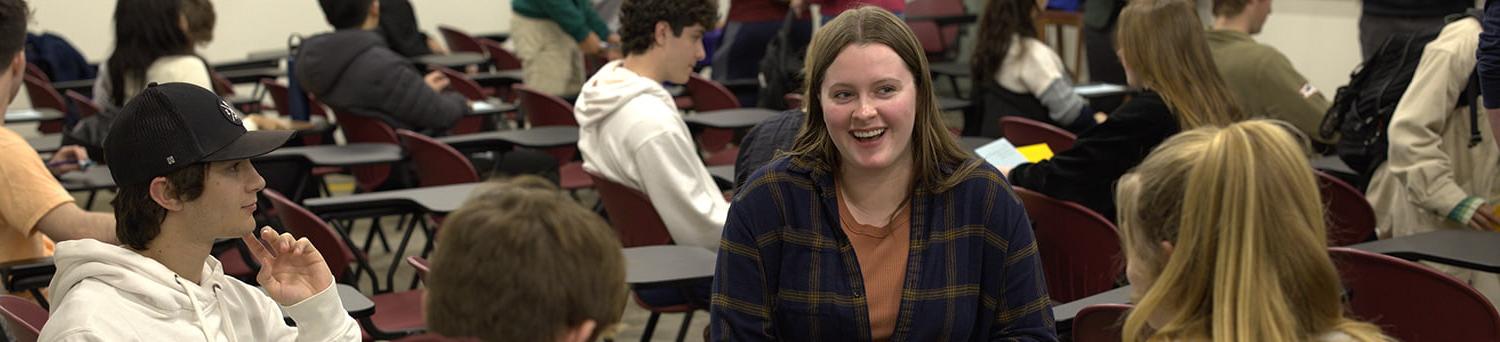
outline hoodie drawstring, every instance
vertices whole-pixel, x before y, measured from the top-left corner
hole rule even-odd
[[[213,284],[213,295],[217,302],[217,311],[220,316],[220,324],[219,331],[223,332],[230,342],[238,342],[232,322],[228,313],[225,311],[227,306],[221,292],[222,286],[219,284]],[[204,336],[206,341],[212,342],[216,341],[214,334],[208,330],[206,324],[207,318],[203,315],[196,297],[182,280],[179,276],[174,276],[174,280],[188,297],[194,313],[198,321],[198,326]]]
[[[208,331],[205,323],[207,320],[203,315],[199,307],[198,301],[191,291],[183,282],[180,276],[174,275],[174,282],[182,288],[182,289],[189,299],[193,311],[198,321],[198,326],[205,338],[205,341],[213,342],[215,339],[212,333]]]
[[[222,286],[216,283],[213,287],[214,296],[217,301],[217,310],[221,317],[221,331],[224,331],[230,342],[238,342],[236,331],[230,318],[230,316],[226,310],[227,305],[221,293]]]

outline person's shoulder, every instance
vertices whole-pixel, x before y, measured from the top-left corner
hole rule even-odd
[[[1162,97],[1158,93],[1151,91],[1143,91],[1134,95],[1113,112],[1109,113],[1109,120],[1112,121],[1120,119],[1149,119],[1172,118],[1172,114],[1170,108]]]
[[[977,157],[971,157],[954,165],[943,168],[963,173],[954,175],[960,178],[954,187],[948,191],[956,195],[963,195],[974,192],[985,192],[997,187],[1008,189],[1010,185],[1004,173],[991,164]]]
[[[150,66],[151,71],[163,70],[172,72],[191,71],[207,72],[207,65],[201,57],[194,55],[174,55],[170,56],[165,56],[157,58]]]
[[[804,156],[791,155],[775,157],[764,166],[754,172],[746,179],[745,184],[739,186],[738,195],[743,194],[747,195],[761,193],[768,191],[783,191],[789,186],[793,189],[812,191],[816,185],[817,167],[811,159]]]

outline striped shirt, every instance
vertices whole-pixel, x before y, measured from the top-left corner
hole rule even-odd
[[[855,253],[840,225],[833,176],[804,158],[780,158],[755,173],[735,198],[725,228],[714,279],[710,327],[713,340],[872,340],[865,289]],[[1028,217],[999,171],[984,163],[956,186],[942,193],[918,190],[911,199],[910,248],[893,341],[1057,341],[1049,298]],[[943,172],[950,174],[956,168],[945,165]]]

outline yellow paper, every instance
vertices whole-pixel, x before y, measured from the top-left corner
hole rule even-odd
[[[1017,151],[1021,153],[1030,163],[1035,163],[1052,158],[1054,155],[1053,151],[1044,142],[1039,144],[1036,144],[1018,147]]]

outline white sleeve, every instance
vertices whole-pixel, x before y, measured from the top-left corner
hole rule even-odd
[[[186,82],[213,91],[214,89],[211,78],[208,72],[208,66],[204,64],[203,60],[193,56],[174,56],[165,58],[161,61],[152,65],[146,74],[146,84],[154,83]]]
[[[345,311],[334,283],[318,293],[298,303],[288,306],[279,306],[268,296],[257,296],[263,307],[271,308],[280,307],[282,310],[263,310],[263,320],[279,323],[283,322],[282,311],[299,325],[295,328],[283,324],[268,324],[269,328],[265,335],[267,341],[321,342],[326,341],[359,341],[361,337],[360,328],[353,318]]]
[[[702,247],[717,251],[728,211],[729,204],[697,154],[693,141],[682,132],[665,132],[646,139],[634,152],[636,166],[641,176],[640,185],[666,226],[675,243]]]

